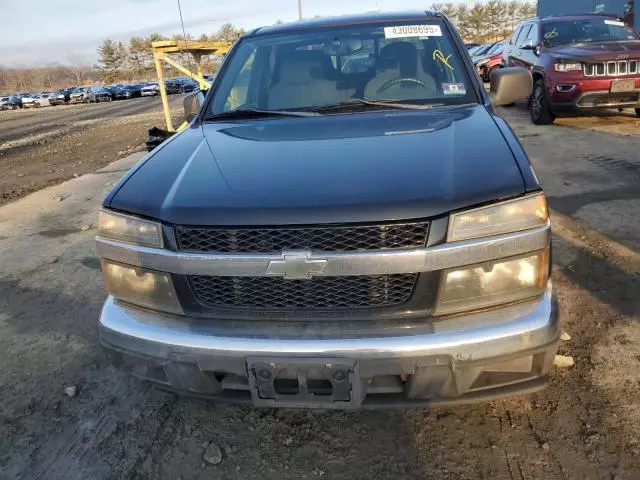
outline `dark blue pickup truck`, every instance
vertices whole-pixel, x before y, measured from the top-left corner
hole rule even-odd
[[[209,92],[189,95],[184,106],[190,126],[155,149],[117,184],[105,199],[100,216],[97,244],[108,295],[99,320],[100,338],[115,364],[163,387],[220,401],[244,402],[258,406],[349,408],[459,404],[543,389],[557,348],[559,332],[550,279],[550,224],[545,198],[523,148],[493,107],[529,97],[532,77],[525,69],[507,68],[495,73],[487,95],[455,27],[440,13],[418,12],[325,19],[256,29],[242,37],[228,54]]]

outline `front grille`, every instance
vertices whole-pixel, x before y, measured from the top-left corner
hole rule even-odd
[[[640,59],[634,59],[630,60],[625,60],[601,62],[587,64],[583,64],[584,75],[588,77],[611,76],[617,76],[634,75],[640,73]]]
[[[236,228],[192,227],[180,226],[176,227],[178,246],[181,251],[196,252],[244,253],[271,253],[289,250],[305,250],[339,252],[388,249],[407,249],[425,247],[429,226],[428,221],[411,223],[360,225],[340,225],[269,228]]]
[[[241,308],[264,309],[326,309],[383,307],[396,306],[406,302],[411,296],[419,274],[394,274],[389,275],[329,277],[318,277],[308,280],[287,280],[275,277],[236,277],[190,276],[189,281],[199,303],[208,308]]]

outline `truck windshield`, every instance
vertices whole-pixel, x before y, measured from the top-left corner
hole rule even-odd
[[[629,27],[619,20],[606,18],[588,18],[590,19],[562,20],[545,22],[542,27],[543,41],[544,46],[550,48],[562,45],[596,42],[602,42],[628,40],[638,40],[638,35]]]
[[[312,110],[341,103],[364,106],[368,104],[356,100],[389,101],[420,105],[453,105],[478,102],[460,52],[444,24],[435,20],[429,20],[420,25],[396,23],[307,30],[302,32],[260,35],[243,39],[229,59],[207,112],[208,117],[236,110]]]

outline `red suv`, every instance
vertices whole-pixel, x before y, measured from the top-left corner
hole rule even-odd
[[[556,114],[603,108],[635,108],[636,115],[640,116],[640,37],[632,28],[625,25],[619,18],[602,14],[587,14],[583,15],[536,18],[525,21],[516,29],[503,54],[506,66],[523,66],[531,70],[534,81],[534,88],[530,103],[532,121],[537,124],[552,124]]]

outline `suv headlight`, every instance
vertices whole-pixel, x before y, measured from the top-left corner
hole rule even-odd
[[[102,266],[105,287],[108,292],[116,298],[137,305],[171,313],[184,314],[178,301],[171,277],[168,273],[153,271],[138,267],[116,263],[106,259],[102,259]]]
[[[99,236],[110,239],[139,245],[163,248],[162,228],[160,223],[105,210],[101,210],[99,214],[98,231]]]
[[[542,192],[535,194],[483,207],[451,214],[449,221],[449,228],[446,241],[452,242],[507,233],[534,228],[547,224],[549,218],[546,200]]]
[[[580,63],[557,63],[553,65],[556,72],[560,72],[581,71],[582,69],[582,64]]]

